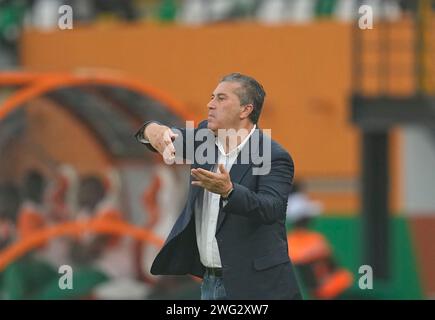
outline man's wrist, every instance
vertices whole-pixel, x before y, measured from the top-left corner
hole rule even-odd
[[[233,184],[231,184],[231,186],[229,190],[225,193],[221,195],[221,198],[224,200],[228,200],[234,189],[233,186]]]

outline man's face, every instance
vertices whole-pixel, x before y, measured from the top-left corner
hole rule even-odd
[[[208,109],[208,128],[217,134],[217,129],[223,129],[238,128],[241,120],[240,117],[240,111],[241,111],[239,98],[235,92],[240,88],[240,84],[236,82],[220,82],[212,94],[211,99],[207,105]]]

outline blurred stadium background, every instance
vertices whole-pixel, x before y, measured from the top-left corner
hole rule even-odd
[[[205,115],[206,103],[219,78],[226,73],[237,71],[257,77],[266,88],[267,98],[259,126],[272,129],[272,136],[292,154],[296,167],[296,178],[304,187],[310,198],[322,204],[322,214],[314,219],[312,228],[324,235],[333,249],[335,259],[355,276],[350,292],[362,299],[433,299],[435,295],[435,86],[434,1],[430,0],[135,0],[64,0],[0,0],[0,298],[8,299],[199,299],[199,280],[188,277],[156,277],[149,274],[150,264],[183,205],[187,191],[188,167],[182,166],[170,167],[135,142],[133,135],[143,121],[150,119],[181,126],[187,120],[200,121]],[[374,29],[358,29],[358,8],[365,3],[374,9]],[[60,265],[72,265],[74,272],[74,290],[61,290],[58,285]],[[73,30],[58,29],[59,7],[64,4],[73,7]],[[360,265],[370,265],[373,269],[373,290],[361,290],[358,285]]]

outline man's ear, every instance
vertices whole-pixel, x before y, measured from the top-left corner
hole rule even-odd
[[[241,120],[248,118],[251,113],[252,113],[253,109],[254,109],[253,104],[248,104],[243,106],[243,109],[240,114],[240,119],[243,119]]]

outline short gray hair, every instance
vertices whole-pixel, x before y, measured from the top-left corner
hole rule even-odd
[[[242,85],[240,89],[236,90],[236,94],[239,98],[241,105],[253,104],[253,110],[249,116],[249,119],[253,122],[251,123],[257,124],[263,105],[266,94],[262,85],[252,77],[238,73],[231,73],[223,77],[220,82],[236,82]]]

